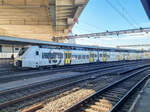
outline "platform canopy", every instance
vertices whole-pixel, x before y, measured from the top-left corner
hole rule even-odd
[[[0,35],[24,38],[37,39],[41,40],[52,41],[54,36],[55,37],[66,36],[70,31],[71,33],[72,28],[74,25],[78,20],[78,18],[88,2],[88,0],[0,0]]]
[[[22,46],[35,45],[42,46],[47,48],[48,47],[53,48],[57,48],[72,49],[79,49],[77,50],[85,49],[87,50],[88,49],[92,51],[93,49],[98,50],[98,49],[100,50],[113,51],[117,50],[118,51],[124,50],[125,51],[138,51],[140,50],[128,49],[123,49],[119,48],[115,49],[117,48],[103,47],[94,46],[86,45],[73,44],[67,43],[60,43],[45,41],[38,40],[34,39],[18,38],[12,37],[8,37],[0,36],[0,45],[17,45]],[[145,52],[147,52],[146,49]]]

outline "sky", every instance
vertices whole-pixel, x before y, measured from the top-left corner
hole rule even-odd
[[[147,16],[140,0],[89,0],[89,2],[86,7],[83,11],[81,15],[78,20],[78,23],[76,23],[72,31],[73,34],[85,34],[101,32],[107,31],[114,31],[118,30],[131,29],[143,27],[143,28],[148,27],[150,27],[150,21]],[[95,45],[100,44],[98,45],[103,46],[114,47],[118,45],[145,44],[150,44],[150,36],[145,37],[141,36],[133,37],[127,36],[125,36],[121,38],[113,37],[115,38],[107,38],[97,39],[99,38],[93,39],[76,39],[77,44]]]

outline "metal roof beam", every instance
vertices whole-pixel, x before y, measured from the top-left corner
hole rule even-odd
[[[94,37],[101,38],[101,36],[117,35],[126,34],[137,33],[146,32],[146,33],[150,32],[150,27],[146,28],[144,28],[134,29],[125,30],[115,31],[110,31],[109,33],[109,31],[98,33],[86,34],[73,36],[69,36],[70,39],[75,38],[81,38]]]
[[[119,48],[124,47],[139,47],[150,46],[150,44],[139,44],[135,45],[120,45],[116,46]]]

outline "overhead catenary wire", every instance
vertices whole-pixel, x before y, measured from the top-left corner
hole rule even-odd
[[[119,7],[121,7],[123,12],[129,17],[132,22],[134,22],[137,27],[140,27],[138,23],[134,18],[127,10],[123,5],[120,0],[116,0]]]
[[[122,17],[128,24],[134,28],[136,28],[134,24],[132,24],[132,22],[123,14],[122,13],[117,7],[116,9],[116,6],[112,4],[109,0],[106,0],[106,1],[108,4],[109,5]]]
[[[75,26],[77,27],[83,31],[83,30],[86,31],[87,33],[93,33],[93,31],[92,31],[94,29],[90,28],[89,30],[87,27],[84,27],[83,25],[79,24]],[[82,27],[83,26],[83,27]],[[95,31],[95,30],[94,31]]]
[[[87,22],[84,20],[85,21],[80,20],[79,22],[91,27],[97,30],[102,31],[106,31],[106,30],[99,27],[93,24],[91,24]]]
[[[91,33],[102,32],[97,28],[96,30],[96,28],[86,24],[80,24],[80,26],[78,26],[86,30],[87,31],[89,32],[87,33]]]
[[[91,32],[91,31],[82,27],[78,25],[76,26],[78,30],[79,28],[81,31],[79,32],[83,31],[84,33],[82,34],[85,34],[85,32]]]

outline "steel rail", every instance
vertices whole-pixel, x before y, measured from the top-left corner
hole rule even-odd
[[[121,79],[112,83],[109,85],[101,89],[95,93],[86,98],[74,105],[64,111],[65,112],[71,112],[75,111],[81,107],[83,106],[81,105],[88,104],[89,101],[90,103],[91,99],[95,98],[109,89],[124,81],[140,73],[149,69],[150,68],[145,68],[143,69],[133,73],[132,74]]]
[[[150,74],[149,74],[143,78],[141,79],[143,80],[141,80],[134,86],[121,98],[113,107],[110,111],[111,112],[116,112],[119,107],[131,96],[129,95],[133,95],[131,94],[144,82],[149,76],[150,78]]]
[[[70,70],[74,69],[74,66],[76,66],[76,68],[85,67],[85,68],[91,66],[98,66],[103,65],[104,66],[108,66],[108,67],[112,65],[113,66],[114,65],[121,64],[125,64],[129,63],[127,64],[138,63],[145,63],[145,61],[141,60],[140,60],[137,62],[132,61],[126,62],[116,62],[118,63],[114,62],[110,62],[104,63],[105,62],[100,63],[96,62],[96,63],[80,64],[74,65],[61,66],[51,69],[47,70],[47,69],[41,71],[40,69],[40,71],[35,69],[36,70],[29,69],[29,73],[32,72],[38,73],[47,72],[57,72],[58,71],[59,73],[58,69],[61,70],[65,70],[69,69],[67,70],[71,69]],[[4,72],[6,71],[0,71],[0,76],[4,76],[3,75],[5,76],[5,74],[8,75],[12,75],[12,73],[12,72],[17,74],[21,73],[20,72],[20,71],[19,72],[15,71],[13,71],[9,72],[11,71]],[[25,74],[27,70],[21,70],[21,72],[23,72],[25,72]],[[10,72],[11,74],[9,74]]]

